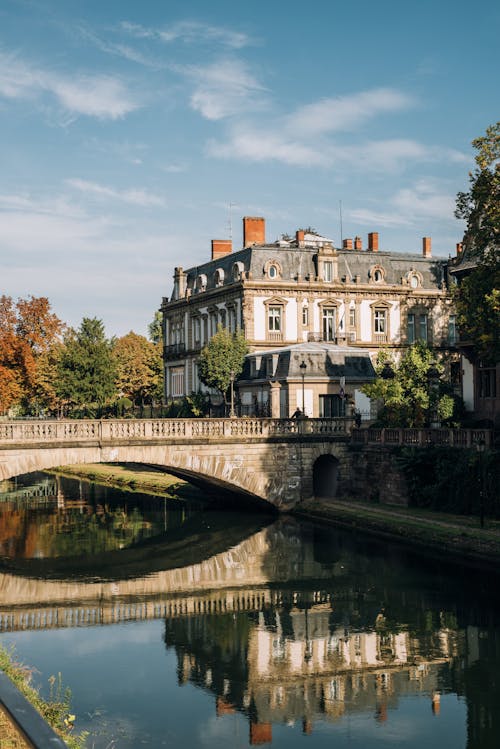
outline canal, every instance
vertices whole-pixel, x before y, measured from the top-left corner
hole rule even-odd
[[[378,747],[496,749],[500,744],[500,632],[499,579],[492,572],[465,568],[363,535],[292,518],[212,510],[197,499],[178,500],[118,490],[45,474],[32,474],[0,485],[0,644],[14,648],[18,659],[36,669],[33,680],[48,698],[54,676],[71,689],[76,731],[89,730],[88,749],[136,749],[140,747],[241,747],[256,746],[372,749]]]

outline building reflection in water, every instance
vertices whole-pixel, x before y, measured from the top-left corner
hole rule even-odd
[[[420,635],[403,628],[390,626],[381,611],[363,631],[338,622],[344,618],[327,595],[317,592],[307,601],[301,600],[253,614],[245,613],[216,616],[202,615],[166,622],[165,644],[177,650],[179,683],[191,682],[215,694],[216,713],[220,717],[238,711],[248,715],[251,745],[272,742],[272,725],[277,723],[294,724],[299,721],[305,734],[313,732],[317,720],[336,721],[349,712],[372,712],[375,722],[387,721],[389,708],[396,708],[399,699],[408,695],[425,694],[435,715],[439,714],[441,688],[449,688],[454,660],[462,654],[464,642],[463,634],[445,627]]]

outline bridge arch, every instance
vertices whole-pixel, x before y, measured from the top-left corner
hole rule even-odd
[[[339,470],[340,462],[338,458],[331,454],[322,454],[313,462],[313,493],[315,497],[320,497],[332,499],[336,497],[339,483]]]

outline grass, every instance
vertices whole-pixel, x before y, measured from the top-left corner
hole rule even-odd
[[[72,734],[72,722],[69,718],[75,718],[70,713],[70,690],[62,686],[61,674],[49,677],[50,691],[50,697],[48,701],[41,697],[39,691],[31,685],[33,670],[15,660],[15,651],[9,651],[0,645],[0,668],[23,695],[41,715],[44,719],[65,742],[70,749],[83,749],[88,734],[84,732],[77,734]],[[21,737],[5,713],[0,715],[0,744],[3,749],[23,749],[28,745]]]
[[[140,464],[129,464],[124,465],[118,464],[90,464],[66,466],[61,466],[47,472],[72,477],[77,477],[81,479],[118,488],[132,492],[136,491],[182,499],[192,499],[197,497],[198,492],[201,498],[201,491],[189,484],[185,481],[162,471]]]

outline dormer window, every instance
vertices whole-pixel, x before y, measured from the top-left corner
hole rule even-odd
[[[224,271],[222,268],[218,268],[215,272],[214,277],[214,283],[216,287],[219,287],[223,285],[224,281]]]
[[[232,270],[232,277],[235,282],[239,281],[242,279],[244,270],[244,266],[242,262],[239,261],[234,263]]]
[[[377,283],[383,283],[385,280],[385,271],[383,267],[379,265],[375,265],[370,268],[369,275],[371,281]]]
[[[407,280],[409,285],[411,289],[417,289],[423,285],[423,279],[420,273],[416,271],[412,270],[407,274]]]
[[[197,278],[196,288],[198,292],[201,292],[206,290],[207,286],[207,276],[204,274],[200,274]]]
[[[276,280],[282,277],[282,271],[281,264],[274,257],[265,263],[263,271],[265,276],[272,280]]]

